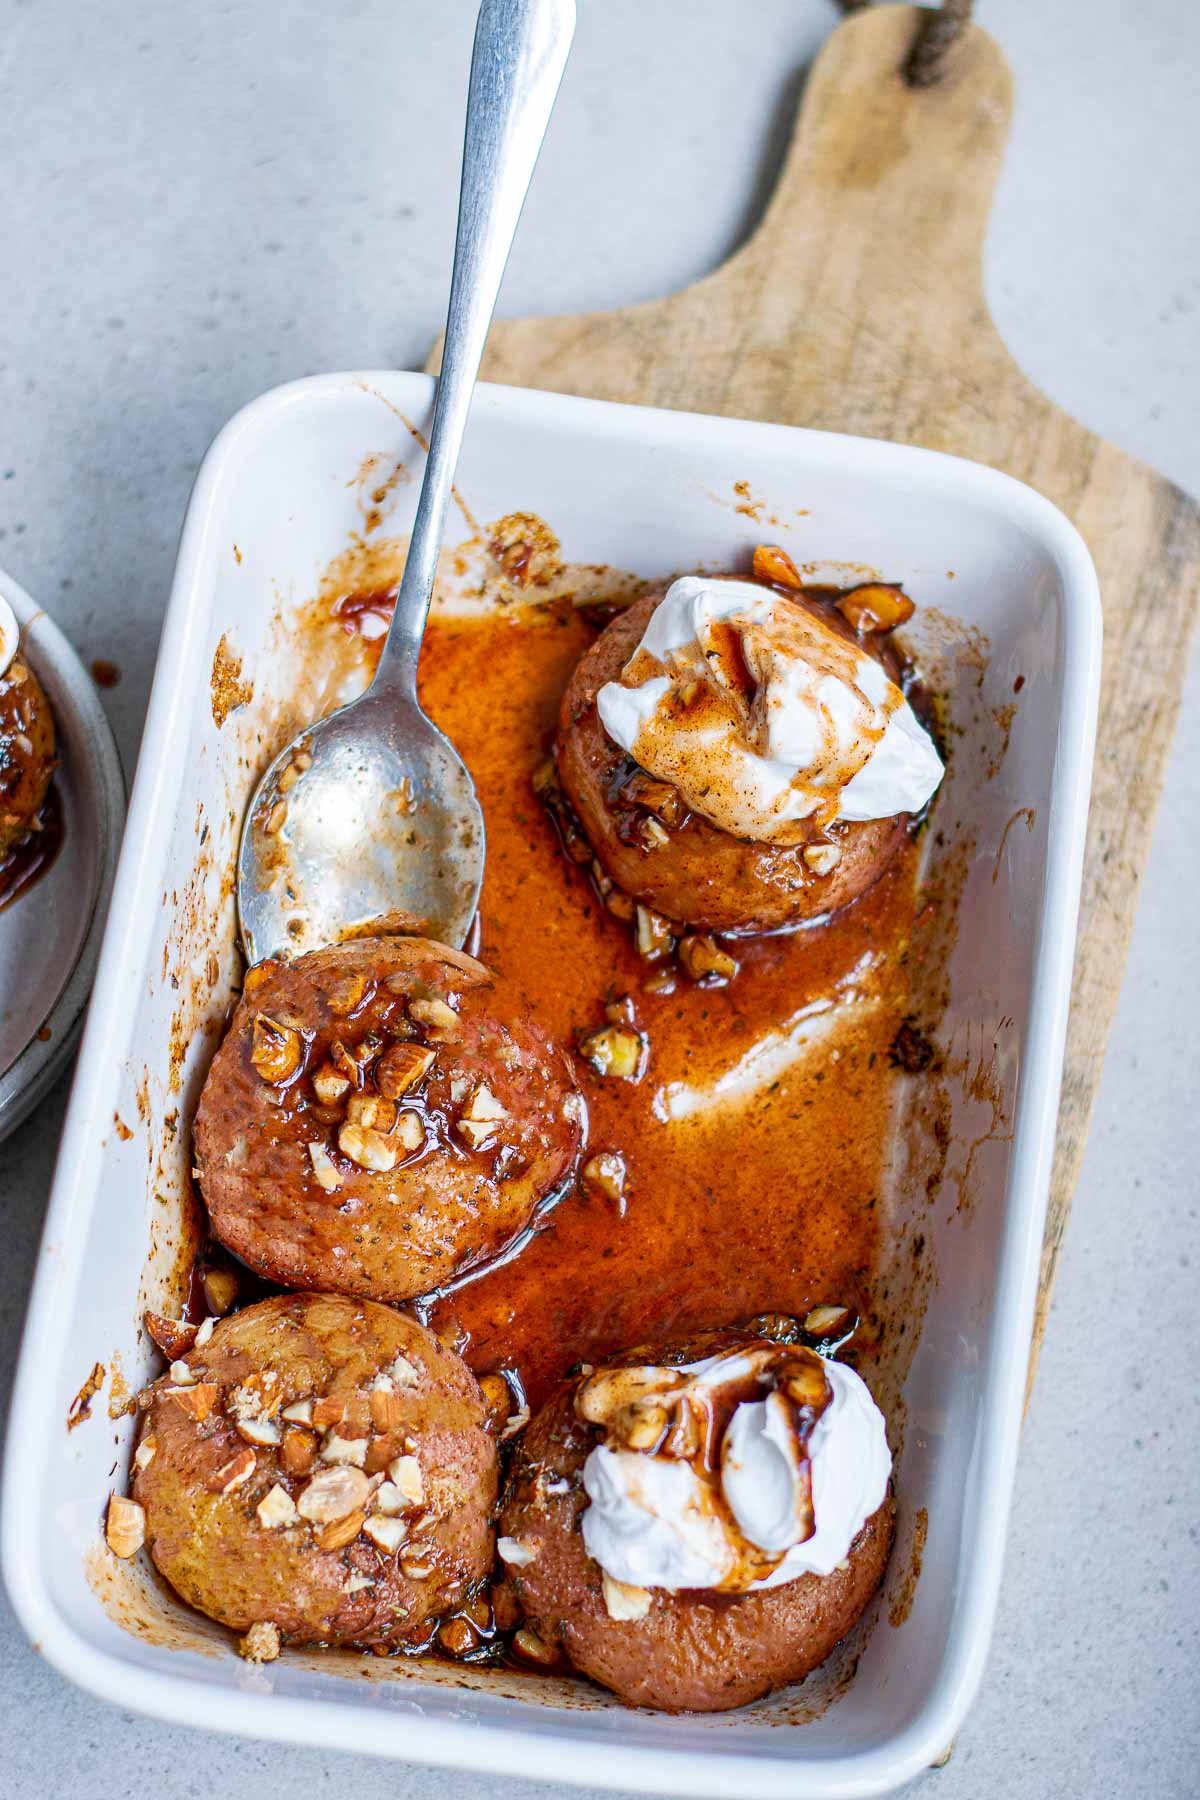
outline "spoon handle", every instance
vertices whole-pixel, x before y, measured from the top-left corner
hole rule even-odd
[[[415,699],[417,663],[433,589],[446,512],[483,349],[511,245],[566,62],[575,27],[575,0],[483,0],[478,17],[471,65],[457,231],[446,330],[427,459],[407,560],[392,621],[372,687],[374,692]]]

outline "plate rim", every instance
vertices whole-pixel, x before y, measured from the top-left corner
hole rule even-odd
[[[51,615],[8,573],[0,567],[0,593],[10,603],[17,620],[22,650],[28,646],[35,671],[43,664],[52,663],[67,692],[73,717],[82,728],[98,802],[97,825],[99,855],[83,940],[78,953],[47,1015],[30,1024],[30,1035],[16,1057],[0,1071],[0,1143],[29,1115],[64,1067],[78,1040],[93,982],[116,871],[126,809],[126,781],[111,726],[80,656]],[[37,1034],[48,1029],[47,1039]]]

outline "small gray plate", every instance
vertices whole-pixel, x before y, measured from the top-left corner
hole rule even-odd
[[[0,1140],[28,1114],[66,1064],[77,1038],[92,985],[102,929],[112,886],[125,812],[124,782],[115,743],[91,679],[62,633],[22,588],[0,570],[0,592],[11,605],[21,631],[21,650],[47,692],[55,719],[59,765],[55,778],[63,810],[64,839],[56,860],[38,880],[0,912]]]

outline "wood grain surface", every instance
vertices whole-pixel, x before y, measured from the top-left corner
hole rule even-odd
[[[932,447],[993,465],[1034,486],[1074,519],[1098,564],[1105,622],[1103,692],[1069,1036],[1031,1365],[1036,1362],[1113,1013],[1181,691],[1200,582],[1200,508],[1174,485],[1069,418],[1032,385],[1012,359],[990,316],[983,293],[982,254],[991,198],[1011,120],[1012,80],[999,46],[976,25],[955,46],[937,85],[913,90],[900,76],[921,11],[905,5],[857,12],[833,33],[807,82],[793,139],[767,212],[747,243],[712,275],[671,297],[608,313],[512,321],[494,326],[482,372],[488,380],[609,399],[822,428]]]

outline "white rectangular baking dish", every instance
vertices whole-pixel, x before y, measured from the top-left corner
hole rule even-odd
[[[882,1602],[853,1648],[859,1664],[736,1715],[677,1719],[627,1712],[589,1688],[354,1658],[287,1655],[265,1669],[242,1664],[225,1634],[185,1612],[138,1566],[116,1564],[101,1543],[106,1494],[124,1480],[131,1426],[120,1405],[155,1365],[141,1328],[141,1309],[169,1297],[187,1246],[187,1117],[227,1006],[233,969],[230,868],[244,801],[264,758],[317,694],[288,625],[356,534],[407,530],[433,385],[422,375],[319,376],[266,394],[224,428],[202,467],[187,515],[106,940],[54,1183],[11,1421],[2,1519],[4,1577],[28,1634],[62,1673],[122,1706],[217,1729],[482,1770],[690,1795],[843,1796],[882,1793],[910,1778],[948,1747],[980,1678],[993,1620],[1017,1448],[1067,1013],[1099,677],[1101,624],[1094,568],[1073,526],[1034,492],[980,465],[886,443],[492,387],[478,392],[458,483],[475,519],[535,511],[552,525],[568,558],[656,575],[730,564],[758,541],[780,542],[804,565],[852,561],[904,582],[921,604],[924,653],[955,683],[953,763],[930,836],[931,880],[965,879],[940,1041],[952,1144],[942,1184],[918,1202],[920,1118],[898,1118],[892,1202],[898,1247],[919,1225],[936,1272],[905,1299],[919,1345],[902,1382],[898,1545]],[[68,1433],[67,1408],[95,1363],[108,1377],[89,1419]],[[929,1524],[918,1582],[921,1513]]]

